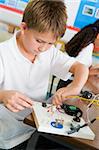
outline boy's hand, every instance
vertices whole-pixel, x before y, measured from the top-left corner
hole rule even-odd
[[[15,91],[2,91],[1,93],[0,91],[0,96],[2,99],[2,101],[6,107],[10,110],[14,112],[17,112],[23,110],[25,108],[31,108],[33,103],[33,101],[29,98],[23,94],[19,92]]]
[[[60,88],[60,89],[56,91],[58,92],[55,92],[54,96],[52,98],[52,103],[57,106],[60,105],[62,105],[62,103],[65,97],[64,96],[65,88]]]
[[[53,104],[57,106],[62,105],[62,104],[66,99],[66,97],[74,95],[78,95],[80,93],[80,89],[77,87],[71,84],[69,86],[62,88],[61,88],[58,90],[57,91],[54,95],[52,101]]]

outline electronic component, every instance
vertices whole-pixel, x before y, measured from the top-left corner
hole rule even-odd
[[[81,95],[83,98],[90,99],[94,96],[93,95],[92,93],[88,91],[83,91],[85,92],[81,92]]]
[[[46,102],[42,102],[42,107],[47,107],[47,106]]]
[[[80,118],[78,117],[81,117],[83,113],[79,108],[73,105],[63,104],[62,103],[61,108],[64,109],[65,113],[69,114],[68,115],[74,116],[76,117],[72,120],[79,122],[80,122]]]
[[[78,124],[76,127],[72,124],[71,123],[70,130],[66,133],[71,134],[77,132],[82,128],[83,128],[95,122],[96,120],[96,118],[92,119],[89,123],[84,123],[86,124],[80,125]]]
[[[60,119],[55,119],[55,121],[51,122],[51,125],[56,128],[60,129],[63,128],[63,124],[64,120]]]

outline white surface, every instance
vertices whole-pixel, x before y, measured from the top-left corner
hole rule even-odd
[[[6,9],[2,8],[0,8],[0,20],[4,21],[8,23],[14,24],[15,25],[19,25],[21,21],[22,17],[22,15]],[[66,4],[68,17],[68,22],[66,22],[70,25],[73,25],[75,19],[78,9],[79,5],[81,0],[74,1],[72,0],[73,1],[68,0],[64,0]]]
[[[66,43],[78,32],[67,28],[64,35],[61,39],[62,40]]]
[[[78,10],[81,0],[64,0],[67,8],[67,13],[68,17],[67,24],[73,26],[75,20]]]
[[[42,103],[38,102],[34,102],[33,106],[34,114],[34,118],[38,131],[43,132],[56,134],[61,135],[74,137],[86,139],[94,140],[95,136],[95,135],[89,127],[87,126],[79,130],[79,132],[74,132],[76,133],[70,134],[68,136],[67,131],[71,130],[70,129],[70,125],[72,122],[73,117],[68,115],[64,113],[60,113],[57,109],[54,113],[48,112],[49,108],[48,107],[50,104],[47,104],[47,107],[43,107],[42,108]],[[54,128],[52,125],[51,127],[51,122],[54,121],[56,120],[54,119],[62,119],[64,120],[63,127],[62,129]],[[80,125],[84,124],[84,121],[81,117],[81,122],[79,123]]]
[[[8,10],[1,8],[0,9],[0,20],[7,23],[12,24],[16,26],[19,26],[21,22],[22,18],[22,15]]]

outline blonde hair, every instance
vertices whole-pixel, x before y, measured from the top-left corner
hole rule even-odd
[[[63,1],[64,0],[31,0],[33,1],[29,2],[25,10],[23,15],[23,19],[22,22],[25,22],[27,25],[29,29],[34,29],[40,32],[46,32],[51,31],[56,37],[60,37],[64,35],[66,27],[67,16],[66,11],[66,7]]]

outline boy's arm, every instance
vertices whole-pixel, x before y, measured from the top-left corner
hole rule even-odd
[[[72,84],[72,86],[76,87],[78,90],[77,94],[79,94],[79,93],[83,87],[87,80],[88,79],[89,71],[88,67],[78,62],[75,62],[70,69],[70,73],[71,71],[74,75],[74,78]]]
[[[76,95],[78,95],[85,84],[88,78],[89,71],[88,67],[87,67],[84,65],[78,62],[75,62],[70,69],[70,73],[71,71],[74,75],[74,79],[72,83],[67,86],[68,87],[61,88],[54,94],[52,102],[53,102],[53,104],[57,105],[61,105],[65,100],[67,96]]]

